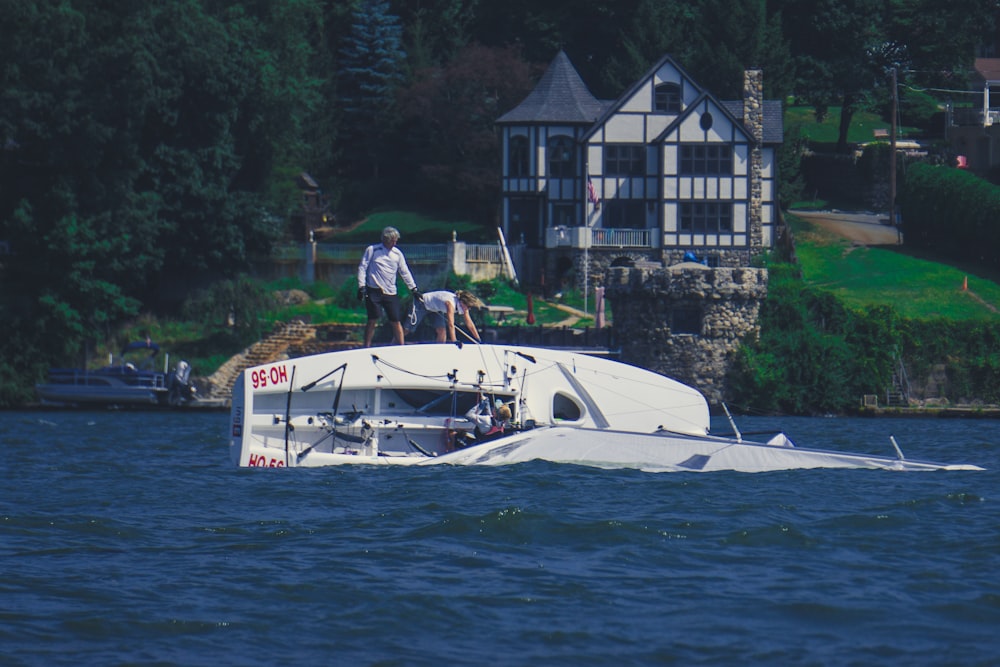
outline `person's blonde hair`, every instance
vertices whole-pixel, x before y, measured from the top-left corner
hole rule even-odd
[[[484,305],[482,301],[473,293],[463,290],[459,290],[455,293],[459,300],[467,309],[482,308]]]
[[[398,241],[400,237],[400,233],[396,228],[391,226],[388,226],[383,229],[381,238],[383,242],[387,242]]]

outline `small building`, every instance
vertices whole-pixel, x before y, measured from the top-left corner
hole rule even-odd
[[[518,269],[522,280],[555,290],[569,279],[579,284],[600,282],[607,267],[649,262],[674,265],[690,252],[710,266],[748,266],[754,256],[773,247],[779,225],[776,152],[783,135],[781,102],[763,100],[761,70],[746,71],[743,100],[720,101],[694,81],[676,62],[666,55],[616,100],[599,101],[589,91],[564,52],[559,52],[533,91],[516,107],[496,120],[502,135],[502,225],[522,264]]]
[[[1000,58],[975,58],[973,74],[970,78],[970,92],[978,103],[971,105],[948,109],[945,127],[946,137],[954,153],[959,156],[958,165],[980,174],[986,174],[1000,163]]]
[[[333,219],[328,198],[313,177],[308,172],[302,172],[294,179],[300,192],[300,207],[292,214],[292,226],[302,241],[308,242],[313,239],[317,231],[321,230],[331,223]]]

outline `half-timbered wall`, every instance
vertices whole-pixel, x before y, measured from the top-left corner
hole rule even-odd
[[[633,244],[639,238],[651,257],[668,263],[679,260],[689,251],[725,266],[747,265],[751,256],[773,245],[776,220],[776,149],[761,142],[762,97],[759,71],[748,71],[742,118],[733,116],[733,102],[721,103],[666,57],[659,67],[624,94],[592,125],[503,125],[503,218],[514,243],[524,234],[526,211],[538,219],[527,235],[529,243],[541,243],[552,227],[588,226],[594,228],[593,247],[599,249],[611,237]],[[576,140],[575,172],[551,173],[549,150],[561,136]],[[596,207],[588,198],[588,178],[601,202]],[[566,238],[589,239],[589,231]],[[613,230],[612,235],[602,236],[601,230]]]

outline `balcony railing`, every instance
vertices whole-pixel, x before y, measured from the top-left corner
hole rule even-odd
[[[501,251],[498,244],[465,244],[465,258],[466,262],[481,263],[493,263],[498,264],[502,262]]]
[[[568,247],[578,249],[589,248],[649,248],[654,247],[654,231],[649,229],[623,229],[572,227],[554,227],[547,230],[546,247],[550,248],[561,247]]]
[[[610,229],[596,228],[592,230],[592,247],[606,247],[623,248],[627,247],[644,248],[651,247],[651,235],[649,229]]]
[[[951,125],[957,127],[966,127],[1000,125],[1000,108],[991,107],[988,111],[986,117],[986,122],[984,122],[984,114],[982,108],[972,108],[962,107],[951,110]]]

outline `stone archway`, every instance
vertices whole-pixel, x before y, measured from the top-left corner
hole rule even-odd
[[[571,257],[564,255],[557,258],[555,264],[555,271],[556,283],[554,287],[557,292],[561,292],[565,289],[573,287],[574,274],[575,268],[573,260]]]

